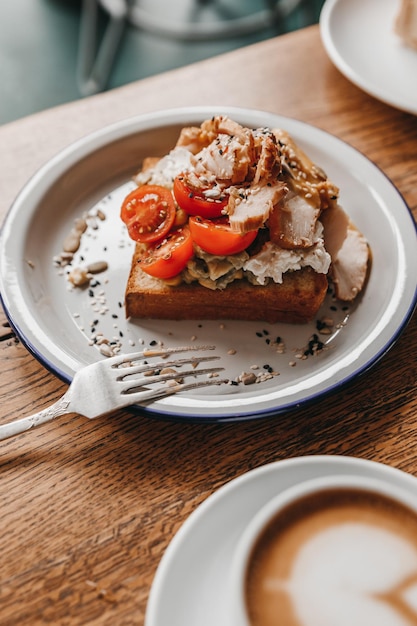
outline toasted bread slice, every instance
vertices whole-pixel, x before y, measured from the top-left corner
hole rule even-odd
[[[314,318],[327,292],[328,283],[326,275],[317,273],[309,267],[286,273],[282,284],[269,283],[265,286],[254,286],[244,279],[235,281],[222,290],[212,290],[195,283],[170,286],[164,281],[150,276],[143,272],[138,263],[140,248],[138,247],[134,255],[125,295],[126,316],[134,318],[146,318],[179,320],[206,319],[214,320],[221,319],[247,320],[271,322],[304,323]]]

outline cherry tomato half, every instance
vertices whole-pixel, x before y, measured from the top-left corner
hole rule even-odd
[[[194,191],[186,185],[182,177],[179,176],[174,179],[173,192],[176,200],[179,206],[189,215],[198,215],[207,218],[211,218],[220,217],[224,208],[228,203],[228,198],[224,198],[221,200],[217,200],[206,198],[201,191]]]
[[[164,187],[157,185],[143,185],[132,191],[125,199],[121,208],[121,218],[128,228],[129,236],[134,240],[143,243],[148,243],[157,241],[163,238],[170,230],[175,220],[176,208],[174,199],[171,191]]]
[[[193,244],[189,228],[185,226],[171,232],[163,241],[155,243],[149,247],[145,255],[140,262],[140,266],[143,271],[152,276],[157,278],[166,279],[174,277],[182,271],[193,254]]]
[[[190,217],[189,224],[192,240],[200,247],[207,252],[214,255],[225,256],[239,253],[247,248],[255,239],[258,231],[256,230],[241,234],[232,230],[229,224],[228,218],[221,218],[210,220],[206,220],[200,217]]]

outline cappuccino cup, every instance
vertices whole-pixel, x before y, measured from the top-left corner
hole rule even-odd
[[[355,476],[334,476],[309,480],[287,489],[268,502],[249,523],[237,544],[230,571],[231,624],[237,626],[417,626],[417,495],[380,480]]]

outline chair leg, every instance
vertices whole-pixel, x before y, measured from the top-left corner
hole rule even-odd
[[[106,87],[123,34],[126,23],[128,6],[125,0],[83,0],[81,16],[77,71],[77,82],[80,93],[84,96],[92,95],[101,91]],[[107,27],[98,45],[98,22],[100,9],[104,11],[108,20]]]

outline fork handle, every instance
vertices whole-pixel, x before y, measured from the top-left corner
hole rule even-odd
[[[58,401],[46,408],[34,414],[12,422],[0,425],[0,440],[4,440],[31,429],[44,423],[52,420],[59,416],[63,415],[69,412],[68,407],[70,403],[64,394]]]

